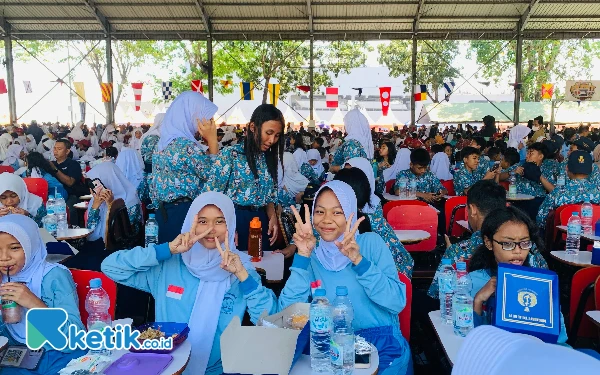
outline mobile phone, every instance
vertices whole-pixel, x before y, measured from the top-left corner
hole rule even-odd
[[[101,193],[106,187],[103,184],[100,179],[96,178],[92,180],[90,179],[87,180],[87,186],[97,195]]]
[[[368,354],[355,354],[355,368],[358,369],[367,369],[371,367],[371,363],[370,358],[371,360],[371,355],[370,353]]]
[[[492,167],[491,171],[496,171],[499,167],[500,169],[500,165],[501,164],[497,163]]]

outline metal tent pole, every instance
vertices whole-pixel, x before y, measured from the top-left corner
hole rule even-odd
[[[411,124],[416,126],[416,112],[415,91],[416,80],[417,68],[417,49],[418,45],[416,36],[413,36],[413,40],[411,62]]]
[[[515,125],[519,124],[519,116],[521,96],[522,65],[522,54],[523,40],[523,36],[520,31],[517,37],[516,56],[516,71],[514,91],[514,112],[513,116]]]
[[[208,71],[208,88],[209,100],[212,101],[214,100],[214,78],[213,67],[214,69],[213,60],[213,48],[212,37],[209,35],[207,39],[207,57],[209,66]]]
[[[16,102],[15,88],[14,79],[14,73],[12,47],[12,41],[11,37],[10,26],[5,27],[6,32],[4,40],[5,44],[5,56],[7,76],[7,86],[9,102],[9,109],[10,123],[13,124],[17,121]]]
[[[309,96],[310,108],[309,123],[309,127],[315,127],[314,120],[314,86],[313,88],[314,82],[314,38],[315,37],[311,36],[310,41],[310,57],[309,80],[310,87]]]
[[[109,29],[109,31],[106,35],[106,57],[107,75],[107,79],[108,83],[112,84],[113,88],[110,98],[109,105],[109,111],[108,115],[106,119],[107,124],[112,124],[114,121],[115,106],[114,95],[115,91],[113,80],[112,52],[111,34]]]

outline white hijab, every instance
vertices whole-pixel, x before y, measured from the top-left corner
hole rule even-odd
[[[199,279],[199,283],[195,301],[188,324],[190,328],[189,339],[191,343],[192,351],[186,372],[190,374],[205,374],[218,323],[224,295],[230,288],[235,276],[227,271],[223,270],[220,266],[222,259],[218,249],[207,249],[197,241],[188,252],[181,254],[181,258],[187,269],[193,276]],[[214,205],[220,209],[226,221],[229,245],[231,252],[238,254],[245,268],[249,271],[254,269],[247,255],[238,251],[235,247],[236,219],[234,205],[230,198],[220,192],[207,192],[198,196],[191,204],[181,229],[182,234],[190,231],[194,217],[199,212],[207,205]]]
[[[23,179],[15,174],[7,172],[0,174],[0,195],[6,191],[11,191],[17,194],[20,200],[18,207],[25,210],[35,217],[36,213],[43,203],[42,198],[29,192]],[[0,203],[0,207],[4,207],[2,203]]]
[[[384,180],[386,183],[391,180],[395,179],[400,171],[406,170],[410,168],[410,157],[411,151],[407,148],[403,148],[398,151],[394,163],[391,167],[384,170],[383,173]]]
[[[165,115],[165,113],[159,113],[155,116],[154,120],[153,125],[147,132],[143,134],[141,139],[140,140],[140,145],[143,144],[144,140],[148,137],[152,135],[160,136],[160,129],[162,125]]]
[[[308,159],[307,154],[302,148],[298,148],[294,151],[293,155],[295,159],[299,169],[301,168],[304,163],[310,164],[308,163]]]
[[[171,142],[177,138],[185,138],[195,143],[199,146],[202,144],[194,138],[197,131],[197,124],[196,120],[211,120],[219,108],[200,93],[193,91],[186,91],[179,95],[172,103],[167,111],[160,130],[160,139],[157,145],[159,151],[164,150]]]
[[[144,171],[144,164],[141,157],[137,151],[133,149],[125,147],[120,151],[118,155],[115,163],[120,169],[133,186],[138,187],[144,177],[143,173]]]
[[[322,164],[322,160],[319,151],[316,149],[310,149],[307,153],[307,158],[309,161],[312,160],[317,160],[317,163],[313,166],[312,167],[316,174],[320,177],[324,171],[324,168]]]
[[[98,138],[96,134],[92,132],[90,132],[90,136],[91,148],[93,148],[95,150],[96,154],[98,153],[100,149],[99,144]]]
[[[37,144],[36,151],[42,154],[47,151],[44,148],[44,144],[48,139],[49,141],[49,137],[46,133],[45,135],[43,135],[39,143]]]
[[[90,179],[98,178],[106,188],[111,190],[115,200],[121,198],[123,199],[127,208],[128,208],[140,203],[139,199],[137,195],[136,189],[128,180],[118,167],[113,162],[103,162],[93,167],[93,168],[85,174]],[[108,208],[106,203],[102,203],[100,207],[100,219],[98,224],[92,233],[88,237],[88,241],[94,241],[101,238],[105,241],[106,221],[108,213]],[[88,206],[88,216],[94,201],[93,197]]]
[[[313,204],[312,212],[315,212],[315,205],[318,199],[319,194],[325,187],[329,188],[333,191],[342,207],[346,220],[348,220],[351,214],[354,214],[351,223],[352,227],[356,223],[357,219],[357,203],[355,194],[352,188],[344,182],[340,181],[330,181],[321,187],[315,196]],[[350,259],[341,253],[335,242],[326,242],[321,237],[318,241],[315,251],[316,258],[327,271],[338,272],[347,267],[351,263]],[[344,235],[342,235],[335,241],[342,241]]]
[[[16,161],[17,163],[20,159],[20,154],[24,149],[25,148],[21,145],[17,144],[13,144],[8,147],[6,154],[5,161],[1,164],[4,166],[12,166]]]
[[[134,150],[139,151],[141,147],[141,140],[142,142],[141,136],[139,139],[135,136],[137,132],[141,132],[143,136],[143,130],[140,128],[134,128],[134,129],[131,133],[131,135],[129,147]]]
[[[6,152],[8,151],[8,147],[11,145],[12,141],[12,137],[9,133],[5,133],[0,136],[0,160],[4,160],[6,157]]]
[[[357,108],[348,112],[344,117],[344,121],[345,129],[348,134],[345,139],[350,140],[352,139],[360,142],[367,156],[367,159],[372,159],[374,155],[374,147],[372,139],[371,130],[367,119]]]
[[[27,140],[26,147],[28,152],[31,152],[36,150],[37,146],[35,139],[36,138],[32,135],[30,134],[28,135],[27,136]]]
[[[290,152],[284,152],[283,157],[283,165],[284,171],[283,176],[283,180],[282,184],[289,192],[295,195],[301,192],[304,192],[309,182],[307,178],[300,173],[298,166],[294,157]]]
[[[510,129],[509,138],[507,145],[509,148],[513,148],[518,149],[519,144],[524,142],[524,138],[527,137],[531,130],[530,128],[524,125],[517,125]]]
[[[22,270],[14,275],[10,275],[11,282],[17,282],[24,283],[27,287],[36,297],[41,298],[42,281],[45,275],[51,270],[56,267],[67,268],[56,263],[46,263],[47,249],[39,233],[38,226],[31,218],[23,215],[8,215],[0,218],[0,232],[4,232],[9,234],[16,238],[21,245],[25,254],[25,264]],[[26,317],[27,309],[23,308],[21,322],[16,324],[6,324],[6,327],[14,339],[23,344],[26,342]],[[7,275],[2,275],[2,283],[8,282]]]
[[[375,180],[373,168],[371,164],[367,159],[363,158],[350,158],[346,163],[361,170],[365,174],[368,179],[371,191],[371,196],[369,202],[362,208],[362,212],[366,213],[371,214],[375,212],[381,200],[375,193]]]
[[[76,142],[80,140],[85,139],[85,136],[82,129],[81,130],[81,125],[83,125],[83,121],[79,121],[67,136],[71,138]]]
[[[443,180],[452,180],[453,176],[450,172],[450,162],[448,157],[446,153],[442,152],[437,152],[433,157],[431,163],[431,168],[430,166],[431,171],[438,179]]]
[[[115,130],[115,129],[114,125],[110,124],[105,127],[105,128],[102,133],[100,138],[101,142],[110,141],[112,140],[116,142],[117,138],[112,134]]]

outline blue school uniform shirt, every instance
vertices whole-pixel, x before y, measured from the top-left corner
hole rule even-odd
[[[169,249],[168,243],[158,245],[151,245],[147,248],[139,247],[129,250],[118,251],[107,257],[103,262],[101,268],[106,275],[118,283],[132,287],[152,294],[155,300],[156,320],[183,323],[188,323],[193,309],[200,280],[190,273],[184,263],[180,254],[172,255]],[[264,311],[269,315],[277,312],[277,305],[276,298],[271,291],[260,285],[260,277],[254,269],[248,269],[249,276],[244,282],[240,282],[236,277],[232,275],[231,288],[225,295],[221,306],[221,310],[205,375],[217,375],[223,372],[221,360],[220,343],[221,334],[229,324],[234,316],[238,316],[242,320],[245,312],[248,311],[251,320],[255,325]],[[167,297],[167,290],[170,285],[184,288],[181,299]]]
[[[553,159],[544,159],[540,168],[542,172],[543,175],[553,176],[553,178],[554,179],[550,180],[554,185],[556,180],[561,173],[560,164],[557,160]]]
[[[315,186],[319,186],[322,182],[320,178],[316,173],[310,164],[306,163],[303,163],[299,170],[301,174],[309,180],[309,184],[311,184]]]
[[[408,169],[399,172],[396,177],[396,181],[394,185],[394,192],[399,189],[400,183],[400,179],[404,178],[409,181],[412,179],[416,180],[417,184],[417,192],[424,193],[436,193],[441,190],[445,189],[438,178],[429,170],[422,175],[417,177],[410,169]]]
[[[582,179],[572,180],[567,178],[566,184],[560,187],[556,187],[551,193],[547,195],[540,207],[536,218],[536,222],[539,227],[543,229],[545,228],[547,218],[550,212],[562,205],[577,203],[582,203],[588,198],[592,204],[600,204],[600,191],[597,185],[586,179]]]
[[[39,208],[36,213],[29,213],[29,217],[35,221],[38,226],[38,227],[42,228],[43,227],[43,223],[42,221],[45,216],[46,216],[47,212],[45,207],[43,203]]]
[[[286,190],[282,189],[278,189],[277,201],[282,207],[287,208],[291,206],[296,206],[297,203],[295,199],[295,195],[292,193]]]
[[[212,162],[212,157],[204,152],[196,143],[188,139],[180,137],[174,140],[162,151],[157,150],[153,153],[152,160],[152,168],[153,179],[150,185],[150,192],[152,203],[157,207],[160,202],[172,202],[180,198],[186,197],[193,199],[201,193],[204,184],[209,175]]]
[[[134,233],[138,233],[141,223],[142,225],[141,205],[137,204],[127,208],[128,215],[130,223],[134,231]],[[87,223],[86,228],[87,228],[93,231],[99,223],[100,219],[100,210],[98,209],[90,208],[88,215]]]
[[[480,269],[469,273],[472,283],[472,288],[470,294],[473,298],[486,284],[491,279],[491,270]],[[474,312],[473,311],[474,325],[476,327],[482,325],[487,325],[491,324],[491,320],[492,318],[488,312],[484,309],[481,316]],[[557,344],[563,345],[567,345],[566,342],[568,338],[566,332],[566,328],[564,322],[564,318],[561,312],[560,316],[561,324]],[[489,298],[496,298],[493,296]]]
[[[455,191],[457,196],[465,195],[464,190],[470,187],[478,181],[483,179],[488,170],[485,166],[488,163],[483,162],[484,168],[478,168],[471,172],[463,165],[455,172],[454,177],[454,185]],[[482,165],[481,161],[479,165]]]
[[[277,199],[277,183],[269,173],[265,156],[262,152],[257,156],[256,165],[258,176],[256,180],[247,162],[243,144],[240,144],[224,148],[215,159],[203,191],[218,191],[228,195],[235,205],[264,207],[269,203],[276,203]]]
[[[342,166],[350,159],[363,157],[361,158],[369,159],[363,147],[359,141],[351,139],[344,142],[336,151],[333,158],[332,166]]]
[[[81,320],[77,293],[75,284],[69,270],[59,267],[55,267],[46,274],[42,280],[40,299],[50,308],[63,308],[67,313],[67,320],[60,330],[66,336],[68,336],[68,327],[72,325],[76,326],[78,330],[84,330],[86,329]],[[61,351],[54,350],[47,342],[44,346],[45,352],[38,368],[34,374],[57,374],[60,370],[66,366],[71,359],[78,358],[86,353],[82,350],[76,350],[72,351],[67,348]],[[0,336],[8,337],[8,345],[24,345],[14,339],[4,324],[0,321]],[[3,368],[0,372],[4,375],[18,374],[22,374],[24,370],[20,369]]]
[[[537,182],[529,180],[518,174],[515,174],[516,180],[517,189],[517,193],[522,194],[526,194],[531,195],[535,197],[545,197],[547,193],[541,182]],[[543,166],[539,166],[543,176],[551,183],[555,184],[555,180],[553,172],[550,168],[543,168]],[[524,163],[516,164],[508,168],[506,172],[513,172]]]

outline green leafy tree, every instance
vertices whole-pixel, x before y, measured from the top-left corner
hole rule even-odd
[[[523,42],[521,99],[525,101],[541,101],[541,85],[545,83],[559,82],[569,79],[587,79],[591,77],[594,59],[600,57],[600,42],[584,39],[576,39],[572,40],[527,40]],[[516,57],[516,41],[511,42],[505,47],[506,41],[470,41],[469,57],[475,57],[477,62],[483,66],[482,72],[485,77],[497,83],[502,80],[506,80],[508,75],[514,80]],[[559,93],[562,88],[556,85],[555,91]]]
[[[440,40],[427,42],[433,49],[423,42],[418,42],[416,78],[417,82],[411,82],[412,60],[412,41],[397,40],[386,44],[382,44],[378,46],[379,54],[379,62],[389,68],[391,77],[397,77],[404,76],[403,82],[405,92],[410,92],[412,85],[421,84],[426,84],[431,85],[432,91],[429,95],[434,103],[439,103],[439,92],[445,80],[458,77],[459,73],[458,69],[453,67],[453,62],[459,51],[459,45],[457,41]]]

